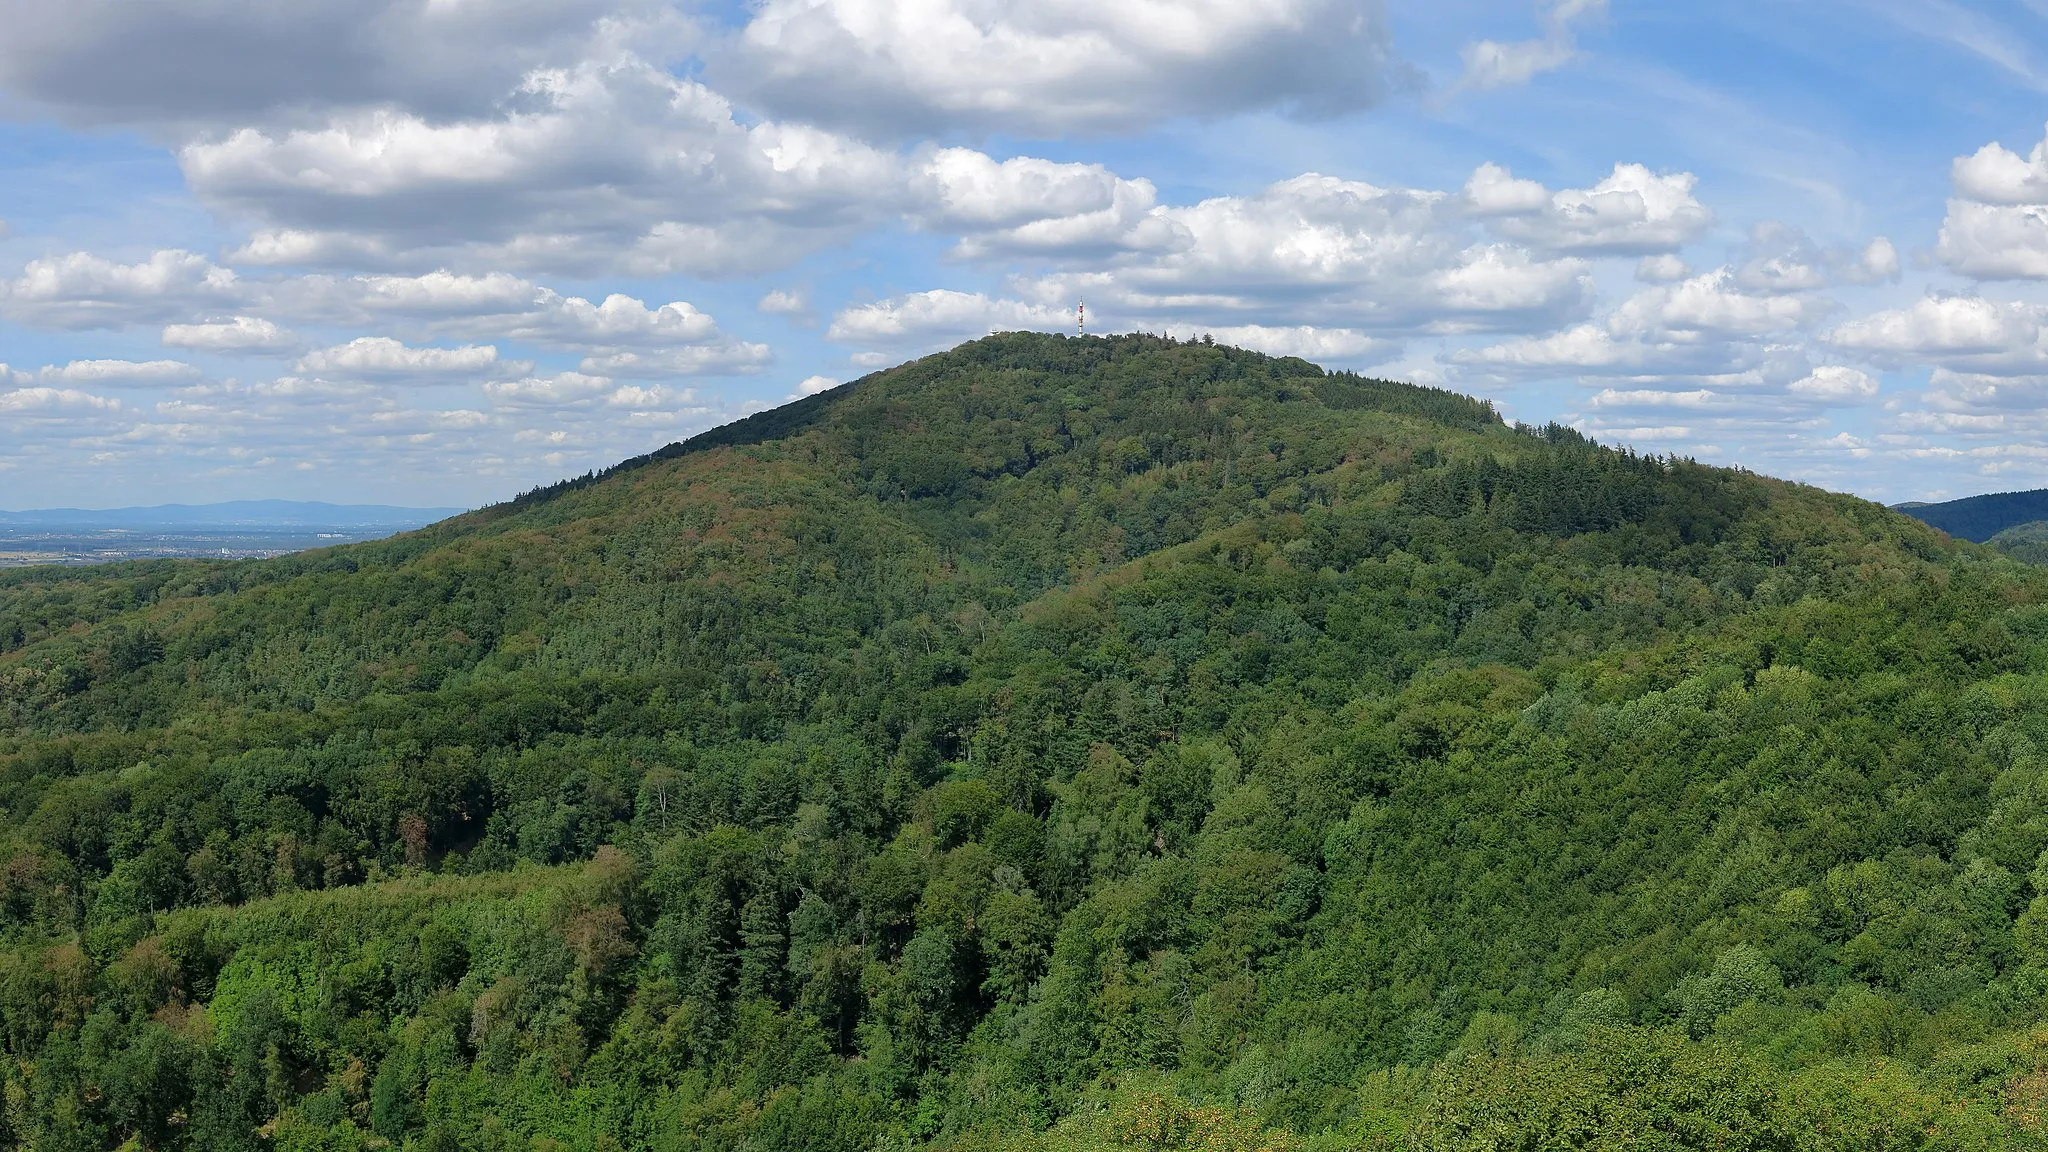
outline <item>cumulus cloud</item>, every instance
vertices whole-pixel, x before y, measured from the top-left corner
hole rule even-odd
[[[1448,363],[1475,377],[1508,380],[1570,376],[1692,381],[1714,379],[1739,384],[1763,383],[1770,350],[1752,343],[1682,339],[1642,332],[1617,334],[1609,324],[1587,323],[1544,335],[1517,337],[1481,347],[1456,350],[1447,356]]]
[[[1320,328],[1304,325],[1281,327],[1257,325],[1218,327],[1207,333],[1219,342],[1278,356],[1296,356],[1314,361],[1344,364],[1364,364],[1377,362],[1398,354],[1400,343],[1348,328]]]
[[[21,418],[40,416],[67,417],[77,413],[103,413],[119,410],[122,406],[118,400],[99,396],[82,390],[41,386],[34,386],[0,392],[0,411]]]
[[[1147,181],[1122,178],[1101,166],[1018,157],[1001,160],[957,146],[899,155],[811,125],[744,119],[716,92],[629,55],[529,75],[502,111],[442,120],[392,106],[340,113],[312,126],[250,127],[189,143],[179,154],[187,179],[202,199],[256,227],[234,258],[242,263],[286,267],[478,266],[586,273],[613,269],[640,276],[749,274],[783,266],[818,248],[898,218],[925,230],[958,234],[963,257],[1101,252],[1164,242],[1172,233],[1153,219],[1157,190]]]
[[[816,395],[840,386],[843,382],[835,378],[821,375],[812,375],[799,382],[795,392],[795,396],[809,396]]]
[[[1734,273],[1736,282],[1750,290],[1773,293],[1801,292],[1836,284],[1873,284],[1897,279],[1901,273],[1898,252],[1888,238],[1877,237],[1860,249],[1841,247],[1823,249],[1799,229],[1776,221],[1764,221],[1752,226],[1746,246],[1738,258]]]
[[[517,407],[557,407],[598,402],[615,390],[615,383],[610,377],[576,372],[565,372],[547,376],[529,376],[511,380],[488,382],[482,386],[485,393],[501,403]]]
[[[1899,253],[1891,241],[1884,237],[1877,237],[1868,243],[1862,251],[1858,262],[1861,279],[1855,282],[1872,283],[1884,281],[1896,281],[1901,276],[1901,265]]]
[[[1951,176],[1956,194],[1979,203],[1990,204],[2019,205],[2048,203],[2048,139],[2035,144],[2028,156],[2022,157],[1996,142],[1986,144],[1973,155],[1956,159],[1951,166]]]
[[[2024,376],[2048,372],[2048,309],[2032,304],[1993,301],[1975,296],[1936,296],[1923,299],[1906,308],[1885,310],[1848,321],[1823,334],[1824,341],[1844,351],[1858,353],[1881,364],[1917,363],[1933,365],[1948,372],[1990,376]]]
[[[249,316],[234,316],[224,319],[185,324],[170,324],[163,329],[161,340],[166,346],[221,353],[281,353],[296,350],[302,342],[295,333],[266,319]]]
[[[250,127],[188,143],[178,154],[188,181],[201,199],[253,223],[258,231],[237,257],[245,262],[290,265],[436,266],[454,261],[498,267],[588,271],[625,264],[636,274],[730,275],[777,266],[906,206],[900,158],[816,127],[772,122],[741,123],[724,97],[623,50],[610,57],[529,73],[499,108],[466,116],[438,117],[392,106],[340,112],[311,127]]]
[[[1070,323],[1070,313],[1055,307],[944,289],[909,294],[878,302],[850,307],[837,314],[826,333],[829,339],[857,343],[896,345],[928,345],[981,336],[995,330],[1060,329]]]
[[[18,0],[8,6],[8,34],[0,40],[0,89],[74,120],[103,123],[181,124],[239,122],[321,108],[400,104],[440,113],[474,113],[489,107],[530,70],[579,58],[611,40],[630,35],[643,46],[682,49],[681,26],[666,5],[650,0],[552,0],[548,3],[422,3],[412,0],[301,0],[283,8],[257,0],[155,0],[142,6],[114,0]]]
[[[777,289],[765,293],[756,304],[757,310],[765,314],[783,316],[806,321],[813,316],[806,292],[799,290],[785,290]]]
[[[951,147],[933,154],[913,180],[912,189],[923,206],[917,216],[927,228],[965,231],[958,253],[975,258],[1012,253],[1086,253],[1155,246],[1172,241],[1172,228],[1151,213],[1158,197],[1151,181],[1123,179],[1102,166],[1019,157],[999,162],[978,151]]]
[[[1037,303],[1062,305],[1082,295],[1120,317],[1169,319],[1189,324],[1344,327],[1383,330],[1468,331],[1560,320],[1582,310],[1591,295],[1587,264],[1580,260],[1539,255],[1512,244],[1475,241],[1461,206],[1445,193],[1387,188],[1308,173],[1250,195],[1212,198],[1190,206],[1160,207],[1146,214],[1143,237],[1093,271],[1074,271],[1043,278],[1028,290]]]
[[[1464,197],[1472,213],[1488,218],[1499,235],[1551,251],[1581,254],[1628,255],[1670,252],[1698,237],[1712,223],[1712,213],[1693,196],[1697,177],[1686,172],[1659,174],[1638,163],[1619,163],[1605,179],[1586,189],[1567,189],[1547,194],[1541,183],[1515,178],[1508,169],[1489,163],[1478,168],[1465,187]]]
[[[1648,283],[1668,283],[1684,279],[1692,275],[1692,270],[1681,257],[1670,253],[1663,253],[1643,257],[1638,263],[1635,272],[1635,279]]]
[[[310,352],[299,360],[295,370],[304,374],[352,377],[443,377],[472,378],[485,375],[529,370],[531,366],[517,362],[501,362],[495,346],[468,345],[455,348],[413,347],[388,337],[359,337],[347,343]]]
[[[1464,376],[1501,381],[1576,376],[1582,379],[1624,378],[1646,382],[1704,384],[1745,393],[1742,404],[1754,407],[1764,395],[1791,396],[1793,383],[1815,374],[1801,346],[1806,332],[1835,308],[1833,302],[1815,295],[1745,290],[1734,270],[1723,269],[1641,289],[1597,321],[1579,324],[1547,334],[1515,337],[1487,346],[1455,350],[1444,360]]]
[[[1619,306],[1609,319],[1609,329],[1617,334],[1648,335],[1682,340],[1703,335],[1759,337],[1785,333],[1816,321],[1834,307],[1831,301],[1807,295],[1784,295],[1780,285],[1767,292],[1745,291],[1739,274],[1723,270],[1686,279],[1671,285],[1644,289]]]
[[[30,261],[15,280],[0,284],[0,316],[32,326],[63,329],[119,328],[186,317],[197,311],[210,311],[241,300],[246,289],[233,272],[186,250],[159,250],[143,261],[127,264],[84,251]]]
[[[168,360],[138,362],[115,359],[75,360],[64,365],[47,367],[38,372],[38,379],[46,383],[97,386],[145,386],[183,383],[197,378],[200,374],[198,369],[183,362]]]
[[[1411,72],[1394,58],[1382,3],[1377,0],[1202,0],[1105,4],[1071,0],[917,0],[764,0],[741,33],[709,60],[711,79],[771,113],[881,136],[970,128],[1050,138],[1072,132],[1131,131],[1173,116],[1210,116],[1275,108],[1318,117],[1366,107],[1411,81]]]
[[[1605,388],[1593,396],[1590,402],[1594,408],[1614,409],[1669,408],[1703,410],[1727,406],[1727,398],[1709,389],[1675,390]]]
[[[1786,390],[1797,398],[1823,404],[1853,404],[1875,397],[1879,389],[1878,382],[1866,373],[1852,367],[1837,365],[1820,365],[1806,376],[1792,382]]]
[[[631,379],[752,374],[762,370],[773,361],[772,351],[766,344],[727,340],[719,343],[651,351],[612,351],[584,357],[579,368],[586,373],[601,373]]]
[[[1460,87],[1486,89],[1523,84],[1539,74],[1563,66],[1579,56],[1572,25],[1583,18],[1604,13],[1607,0],[1555,0],[1542,15],[1543,35],[1537,39],[1509,42],[1482,40],[1466,45],[1460,52],[1465,65]]]
[[[721,330],[712,317],[686,300],[654,305],[617,292],[600,301],[567,295],[506,272],[471,276],[442,270],[418,276],[364,275],[350,277],[312,276],[283,282],[272,294],[277,306],[297,315],[383,326],[397,325],[438,338],[457,337],[514,341],[550,350],[584,352],[583,371],[629,377],[739,374],[759,370],[773,359],[766,345],[737,340]]]
[[[1936,249],[1938,258],[1953,272],[1979,280],[2048,278],[2048,139],[2042,140],[2024,158],[1993,141],[1974,154],[1954,160],[1951,171],[1953,190]]]

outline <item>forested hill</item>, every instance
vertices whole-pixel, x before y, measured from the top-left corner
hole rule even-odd
[[[1981,542],[1988,541],[1999,533],[2017,526],[2048,519],[2048,489],[1994,493],[1935,503],[1918,502],[1898,506],[1899,510],[1924,521],[1958,538]]]
[[[1567,429],[1509,427],[1483,402],[1198,342],[1010,333],[907,364],[612,470],[389,540],[253,563],[168,562],[0,575],[0,1138],[33,1149],[675,1149],[763,1152],[1585,1148],[2039,1149],[2048,1131],[2048,575],[1866,502],[1725,469],[1598,448]]]

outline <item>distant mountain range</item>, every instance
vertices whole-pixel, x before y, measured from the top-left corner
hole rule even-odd
[[[0,527],[172,530],[237,528],[246,530],[289,529],[383,528],[396,529],[422,526],[466,511],[459,508],[418,508],[375,505],[339,505],[322,502],[278,500],[247,500],[195,505],[177,504],[109,509],[63,508],[0,512]]]
[[[1955,537],[1981,543],[2014,526],[2048,519],[2048,488],[2026,491],[1987,494],[1942,502],[1908,502],[1892,506]]]

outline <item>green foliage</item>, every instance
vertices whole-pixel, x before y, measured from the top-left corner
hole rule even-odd
[[[2034,520],[2004,528],[1984,541],[1990,546],[2017,560],[2031,564],[2048,564],[2048,521]]]
[[[1733,471],[1603,449],[1568,429],[1508,427],[1483,402],[1200,343],[1009,333],[917,361],[596,474],[394,540],[253,563],[160,563],[0,574],[0,1112],[7,1141],[44,1149],[823,1149],[1011,1145],[1057,1149],[2036,1148],[2048,1130],[2048,576],[1866,503]]]

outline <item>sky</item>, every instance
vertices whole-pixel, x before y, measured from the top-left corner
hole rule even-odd
[[[1090,329],[1191,335],[1489,397],[1513,420],[1569,423],[1605,442],[1745,467],[1889,502],[2048,486],[2048,0],[1727,0],[1713,4],[1595,0],[720,0],[7,0],[0,75],[0,509],[276,498],[439,506],[490,503],[994,330],[1072,330],[1083,299]]]

